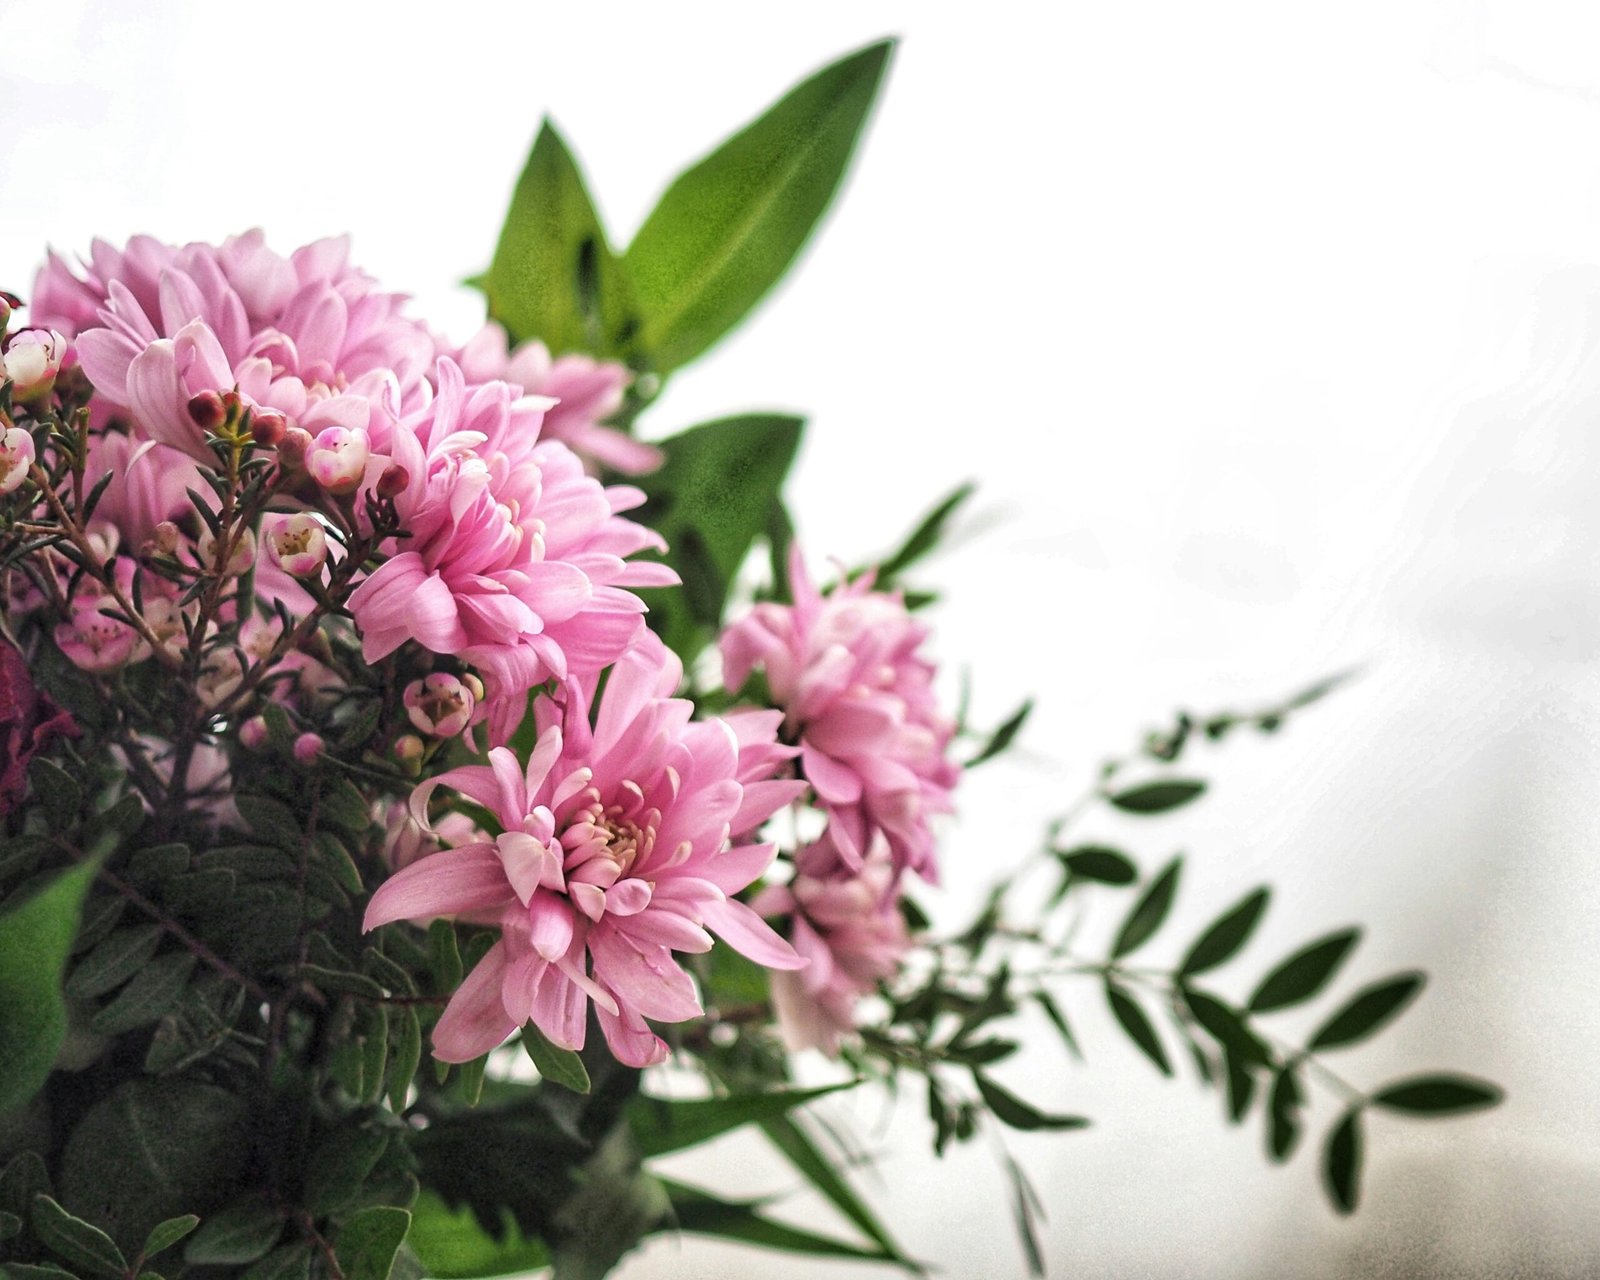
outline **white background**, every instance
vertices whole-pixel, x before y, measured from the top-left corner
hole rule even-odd
[[[484,265],[539,115],[552,111],[579,152],[616,240],[624,243],[669,177],[821,62],[888,32],[904,39],[853,182],[794,276],[739,335],[675,381],[646,424],[658,435],[727,411],[804,409],[813,425],[791,492],[812,554],[855,560],[891,545],[935,496],[971,476],[983,495],[964,542],[928,572],[948,593],[937,646],[949,669],[972,669],[977,718],[994,721],[1030,692],[1041,701],[1021,754],[972,778],[945,853],[952,917],[1032,844],[1107,755],[1180,706],[1252,705],[1358,661],[1366,678],[1271,740],[1242,742],[1200,762],[1217,785],[1202,807],[1124,833],[1150,865],[1182,846],[1191,861],[1169,952],[1261,879],[1278,888],[1264,931],[1220,981],[1237,996],[1276,954],[1348,921],[1371,926],[1346,983],[1420,963],[1431,990],[1391,1033],[1343,1065],[1362,1084],[1421,1067],[1462,1067],[1503,1082],[1510,1101],[1490,1116],[1428,1124],[1375,1119],[1363,1210],[1337,1221],[1322,1204],[1310,1150],[1283,1171],[1265,1166],[1258,1126],[1232,1131],[1193,1080],[1160,1081],[1108,1025],[1091,988],[1068,996],[1091,1061],[1071,1067],[1041,1027],[1032,1059],[1002,1075],[1035,1101],[1095,1117],[1091,1132],[1013,1143],[1044,1192],[1055,1274],[1115,1277],[1585,1275],[1600,1252],[1596,977],[1599,604],[1600,15],[1578,3],[1106,4],[595,5],[150,5],[0,2],[0,282],[25,294],[46,242],[74,253],[94,235],[213,239],[256,224],[282,249],[336,230],[355,233],[358,261],[461,337],[478,316],[454,281]],[[910,1249],[958,1278],[1021,1274],[1001,1179],[982,1145],[933,1163],[915,1095],[894,1111],[870,1096],[843,1108],[883,1157],[869,1194]],[[882,1275],[668,1238],[628,1260],[622,1276]],[[752,1143],[732,1142],[679,1166],[723,1191],[792,1190],[794,1179]],[[788,1200],[811,1226],[834,1226],[804,1199]]]

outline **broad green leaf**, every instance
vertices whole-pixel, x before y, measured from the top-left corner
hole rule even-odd
[[[1197,800],[1207,790],[1205,781],[1191,779],[1169,779],[1137,785],[1119,792],[1108,794],[1106,798],[1116,808],[1126,813],[1149,816],[1165,813]]]
[[[670,1198],[677,1226],[681,1230],[800,1254],[893,1262],[897,1260],[881,1249],[864,1247],[789,1226],[757,1213],[762,1203],[725,1201],[711,1193],[667,1179],[660,1179]],[[917,1271],[915,1264],[902,1264]]]
[[[1158,930],[1170,911],[1180,876],[1182,859],[1178,857],[1173,859],[1151,883],[1127,916],[1112,947],[1111,958],[1116,959],[1127,955],[1142,945]]]
[[[1109,885],[1124,885],[1133,883],[1139,875],[1135,864],[1121,851],[1107,846],[1084,845],[1057,854],[1066,868],[1075,877]]]
[[[317,1144],[308,1161],[304,1195],[305,1207],[317,1215],[337,1212],[356,1199],[389,1143],[389,1135],[385,1130],[372,1126],[348,1124],[328,1134]]]
[[[1490,1082],[1459,1075],[1441,1073],[1415,1076],[1384,1087],[1373,1094],[1371,1100],[1373,1104],[1391,1110],[1414,1115],[1433,1116],[1460,1114],[1498,1105],[1504,1098],[1503,1090]]]
[[[1112,1013],[1124,1031],[1164,1076],[1171,1076],[1172,1069],[1166,1053],[1150,1020],[1136,1001],[1124,990],[1108,977],[1106,981],[1106,994]]]
[[[1028,699],[1003,723],[996,729],[982,749],[965,764],[965,768],[970,769],[1001,754],[1008,749],[1025,723],[1033,708],[1033,699]]]
[[[554,356],[574,351],[607,356],[624,352],[636,323],[632,294],[622,265],[611,249],[575,159],[553,124],[545,119],[518,182],[491,266],[483,281],[491,317],[505,326],[514,341],[541,340]]]
[[[240,795],[234,798],[237,809],[251,831],[293,855],[298,855],[306,839],[304,827],[291,809],[279,801],[261,795]]]
[[[1421,990],[1426,980],[1425,973],[1409,972],[1371,985],[1356,994],[1313,1035],[1307,1047],[1312,1051],[1324,1050],[1357,1042],[1373,1034],[1402,1012]]]
[[[974,1070],[973,1078],[981,1096],[994,1116],[1009,1127],[1024,1131],[1043,1130],[1067,1130],[1086,1128],[1090,1122],[1084,1117],[1046,1113],[1026,1102],[981,1072]]]
[[[668,1100],[640,1095],[629,1104],[626,1117],[643,1156],[648,1158],[691,1147],[743,1125],[786,1114],[795,1107],[854,1085],[850,1083],[815,1088],[778,1090],[767,1093],[689,1100]]]
[[[1262,917],[1271,892],[1264,887],[1256,890],[1214,922],[1192,946],[1177,970],[1179,976],[1189,976],[1215,968],[1233,957],[1245,944]]]
[[[44,756],[36,756],[29,765],[29,777],[34,795],[41,805],[50,829],[58,833],[68,832],[76,825],[84,805],[83,789],[67,770]]]
[[[960,486],[937,505],[919,524],[902,545],[882,562],[877,571],[877,584],[887,587],[909,566],[923,558],[937,546],[951,517],[974,494],[976,486],[972,481]]]
[[[174,951],[161,956],[150,962],[132,978],[113,1001],[97,1012],[90,1020],[90,1027],[100,1035],[117,1035],[154,1022],[178,1003],[196,963],[196,957],[188,952]]]
[[[345,1220],[335,1242],[335,1255],[345,1280],[388,1280],[400,1247],[406,1236],[412,1215],[404,1209],[390,1206],[374,1206],[359,1211]]]
[[[1322,1166],[1325,1188],[1336,1209],[1343,1214],[1352,1213],[1358,1204],[1362,1155],[1362,1137],[1360,1123],[1360,1107],[1348,1111],[1330,1132],[1324,1147]]]
[[[200,1223],[200,1218],[193,1214],[186,1214],[165,1220],[154,1227],[146,1237],[142,1252],[146,1260],[164,1251],[193,1232]]]
[[[782,276],[808,238],[838,188],[879,87],[893,43],[882,40],[840,60],[799,85],[763,115],[680,176],[668,188],[627,249],[623,263],[633,283],[642,320],[641,343],[653,368],[663,374],[692,360],[735,326]]]
[[[577,1052],[554,1045],[536,1024],[531,1021],[524,1026],[521,1038],[522,1045],[542,1078],[579,1094],[588,1094],[592,1084],[581,1057]]]
[[[1283,961],[1264,977],[1245,1006],[1252,1013],[1265,1013],[1305,1001],[1316,995],[1332,978],[1361,936],[1358,927],[1333,933],[1306,946]]]
[[[523,1234],[508,1211],[504,1214],[498,1238],[485,1231],[470,1208],[452,1209],[433,1192],[424,1190],[412,1206],[412,1221],[406,1241],[422,1261],[428,1276],[443,1280],[466,1280],[524,1273],[550,1265],[549,1252],[541,1240]]]
[[[309,1280],[313,1255],[313,1248],[309,1241],[301,1239],[284,1244],[243,1272],[238,1280]]]
[[[85,896],[96,872],[93,864],[83,864],[64,872],[40,892],[0,914],[0,1026],[6,1030],[0,1036],[0,1114],[23,1105],[43,1086],[66,1033],[67,1019],[62,993],[63,968],[72,946]]]
[[[53,1253],[75,1267],[97,1275],[115,1277],[123,1276],[129,1268],[126,1259],[111,1238],[97,1227],[70,1214],[50,1196],[41,1194],[35,1198],[32,1214],[33,1229],[40,1241]]]
[[[832,1162],[819,1151],[801,1124],[790,1115],[766,1119],[760,1124],[767,1136],[809,1183],[850,1219],[889,1256],[908,1265],[913,1265],[872,1212],[851,1187]]]

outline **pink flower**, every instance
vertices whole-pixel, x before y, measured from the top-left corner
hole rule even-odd
[[[392,455],[405,483],[393,500],[406,537],[349,598],[368,662],[375,662],[410,640],[436,653],[456,655],[482,673],[487,689],[491,740],[504,743],[524,715],[528,690],[552,678],[591,678],[621,655],[643,631],[643,603],[628,588],[677,582],[676,574],[661,564],[625,561],[634,552],[664,546],[658,535],[618,514],[643,500],[634,488],[600,486],[565,445],[537,440],[539,409],[514,399],[514,388],[499,382],[469,388],[453,362],[440,360],[438,397],[425,411],[401,424],[392,435]]]
[[[809,962],[802,971],[772,974],[771,991],[783,1038],[791,1050],[814,1047],[836,1057],[841,1037],[855,1030],[858,1003],[899,971],[911,943],[896,891],[897,878],[885,842],[875,840],[859,871],[847,866],[827,834],[797,854],[795,875],[790,884],[765,888],[752,905],[762,916],[789,915],[789,936],[797,952]]]
[[[576,1049],[584,1044],[586,1007],[592,999],[610,1050],[623,1063],[641,1067],[664,1060],[668,1050],[644,1020],[684,1021],[702,1012],[694,984],[673,955],[708,951],[713,930],[735,949],[771,968],[798,968],[801,958],[750,909],[730,896],[759,878],[775,854],[770,844],[736,844],[802,788],[797,782],[759,790],[738,781],[748,767],[734,729],[720,721],[690,723],[691,703],[670,697],[682,675],[679,663],[659,642],[646,641],[613,666],[591,730],[588,697],[577,681],[567,683],[565,706],[543,697],[537,703],[538,741],[524,771],[507,749],[491,750],[488,765],[459,768],[421,785],[411,799],[412,814],[422,823],[434,788],[445,785],[487,808],[504,827],[498,839],[425,856],[398,873],[374,893],[363,924],[367,929],[395,920],[457,915],[501,926],[502,936],[456,993],[434,1031],[435,1055],[447,1061],[467,1061],[495,1047],[530,1018],[557,1045]]]
[[[932,881],[938,877],[930,815],[952,811],[951,792],[959,778],[959,766],[946,754],[955,726],[939,710],[933,687],[934,666],[918,653],[928,630],[908,613],[900,596],[873,590],[870,575],[822,595],[811,582],[797,546],[791,552],[789,567],[793,606],[764,602],[726,630],[720,640],[726,686],[737,690],[756,666],[764,670],[769,691],[801,745],[801,770],[815,789],[842,860],[859,871],[875,832],[886,836],[896,873],[909,869]]]
[[[660,449],[636,440],[620,429],[599,425],[620,408],[631,376],[626,367],[616,362],[602,362],[581,354],[567,354],[553,360],[543,342],[529,340],[510,352],[506,330],[492,320],[454,356],[470,383],[500,380],[520,386],[526,395],[554,398],[558,403],[546,410],[542,433],[544,439],[562,441],[581,457],[631,476],[655,471],[664,459]]]
[[[5,378],[11,380],[13,400],[24,402],[46,394],[52,389],[67,350],[67,342],[61,333],[45,328],[27,328],[12,334],[6,339],[4,355],[0,362]]]
[[[70,715],[33,684],[24,656],[5,639],[0,638],[0,819],[11,812],[22,802],[28,786],[27,771],[31,759],[58,737],[79,737],[81,732]]]
[[[343,495],[354,492],[363,481],[370,457],[370,436],[364,428],[349,428],[334,426],[325,428],[315,436],[305,457],[304,465],[317,484],[332,494]]]
[[[121,252],[97,240],[82,280],[52,254],[36,284],[34,314],[75,337],[78,357],[102,400],[130,412],[144,435],[208,461],[201,429],[188,414],[188,402],[201,392],[233,389],[252,406],[273,409],[312,432],[327,426],[367,429],[381,445],[393,420],[425,403],[431,393],[425,375],[432,357],[432,339],[421,325],[400,315],[402,296],[379,292],[371,279],[349,266],[347,240],[323,240],[283,257],[266,248],[259,230],[214,246],[193,244],[180,249],[138,236]]]
[[[14,492],[27,477],[30,468],[36,458],[36,448],[30,433],[21,427],[10,427],[0,431],[0,496]]]
[[[90,489],[109,471],[113,475],[95,509],[93,527],[103,534],[114,533],[115,537],[106,537],[113,547],[122,546],[135,553],[158,536],[158,527],[165,522],[184,522],[185,517],[193,518],[193,505],[187,491],[210,492],[198,465],[185,454],[151,442],[136,440],[118,430],[90,433],[85,483]]]
[[[270,559],[287,574],[297,578],[304,578],[318,573],[328,556],[327,536],[322,524],[313,514],[302,513],[278,518],[270,522],[263,535]]]
[[[137,633],[125,623],[103,613],[101,609],[115,606],[110,597],[93,594],[86,590],[73,603],[69,620],[57,625],[53,633],[58,649],[76,666],[91,673],[103,673],[117,669],[134,658],[136,645],[140,643]]]

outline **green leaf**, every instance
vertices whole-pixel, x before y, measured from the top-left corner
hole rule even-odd
[[[261,795],[239,795],[235,797],[236,807],[250,830],[267,841],[294,855],[298,855],[307,839],[303,826],[292,810],[279,801]]]
[[[145,966],[123,989],[114,1000],[96,1013],[90,1021],[90,1027],[100,1035],[117,1035],[154,1022],[177,1004],[196,964],[196,956],[180,950],[162,955]]]
[[[1498,1105],[1504,1098],[1503,1091],[1493,1083],[1464,1076],[1443,1073],[1419,1075],[1387,1086],[1372,1094],[1372,1104],[1411,1115],[1438,1116],[1466,1113]]]
[[[351,1216],[344,1223],[335,1242],[335,1256],[346,1280],[388,1280],[397,1254],[409,1228],[411,1216],[405,1209],[389,1206],[372,1206]]]
[[[1151,883],[1129,913],[1118,933],[1111,952],[1111,958],[1116,959],[1131,953],[1149,939],[1157,931],[1169,912],[1178,886],[1182,860],[1181,856],[1173,859]]]
[[[838,188],[882,79],[893,42],[882,40],[840,60],[799,85],[763,115],[679,177],[668,188],[627,249],[623,262],[635,288],[643,324],[642,344],[657,372],[664,373],[692,360],[735,326],[783,275],[808,238]]]
[[[1247,1009],[1254,1013],[1265,1013],[1305,1001],[1316,995],[1332,978],[1361,936],[1358,927],[1333,933],[1306,946],[1283,961],[1262,980],[1247,1003]]]
[[[1003,1160],[1013,1188],[1013,1213],[1030,1277],[1044,1277],[1046,1270],[1038,1230],[1038,1219],[1042,1214],[1042,1206],[1034,1189],[1017,1161],[1007,1153]]]
[[[649,498],[634,518],[663,535],[670,549],[669,562],[683,577],[682,587],[646,591],[651,625],[687,664],[722,623],[728,589],[756,538],[761,535],[799,444],[803,421],[787,415],[749,415],[716,420],[690,429],[662,443],[665,462],[658,471],[641,482]]]
[[[318,791],[318,812],[320,820],[330,822],[355,835],[361,835],[372,825],[371,808],[360,790],[347,779],[324,780]],[[354,891],[360,891],[360,880],[358,874]]]
[[[306,1240],[296,1240],[281,1246],[252,1266],[240,1276],[239,1280],[309,1280],[313,1255],[312,1245]]]
[[[890,586],[903,570],[923,558],[937,546],[951,517],[974,494],[976,486],[973,482],[966,482],[941,501],[920,523],[901,546],[877,567],[877,584],[883,587]]]
[[[0,1210],[0,1243],[15,1238],[21,1233],[23,1227],[23,1221],[21,1217],[6,1211]]]
[[[31,1216],[34,1197],[41,1192],[49,1193],[51,1189],[50,1178],[42,1157],[35,1151],[24,1151],[8,1161],[0,1172],[0,1207],[22,1220]]]
[[[1362,1138],[1360,1124],[1360,1107],[1350,1109],[1328,1135],[1324,1148],[1322,1166],[1325,1188],[1333,1204],[1341,1214],[1352,1213],[1358,1204],[1362,1154]]]
[[[339,1211],[356,1199],[389,1144],[389,1134],[380,1128],[348,1124],[326,1135],[314,1150],[308,1163],[304,1199],[307,1209],[318,1216]]]
[[[1212,924],[1192,946],[1177,970],[1179,977],[1191,976],[1219,966],[1234,956],[1245,944],[1264,914],[1270,895],[1269,889],[1263,887],[1256,890]]]
[[[1411,971],[1371,985],[1356,994],[1315,1033],[1307,1046],[1310,1051],[1324,1050],[1354,1043],[1371,1035],[1399,1015],[1421,990],[1426,980],[1426,974]]]
[[[876,1217],[841,1175],[833,1163],[819,1151],[801,1124],[792,1116],[787,1115],[762,1121],[761,1126],[767,1136],[809,1183],[852,1221],[889,1256],[898,1261],[913,1265]]]
[[[409,1090],[420,1064],[422,1047],[420,1022],[415,1007],[406,1007],[401,1017],[399,1042],[389,1068],[388,1079],[388,1098],[391,1109],[397,1112],[404,1110]]]
[[[463,973],[462,959],[459,953],[454,922],[441,919],[431,923],[428,930],[429,966],[435,992],[446,995],[452,994],[461,984]]]
[[[1244,1056],[1234,1044],[1224,1044],[1222,1048],[1222,1062],[1227,1088],[1227,1112],[1229,1120],[1237,1125],[1248,1111],[1256,1092],[1256,1080],[1252,1069],[1255,1064]]]
[[[505,326],[515,341],[540,339],[554,355],[575,351],[607,356],[623,351],[636,324],[634,303],[623,266],[611,249],[575,158],[549,119],[545,119],[518,182],[493,260],[483,282],[491,316]]]
[[[881,1249],[867,1248],[799,1229],[770,1219],[757,1212],[763,1205],[758,1201],[735,1202],[723,1200],[711,1193],[663,1178],[661,1182],[668,1194],[680,1230],[786,1251],[817,1256],[863,1259],[891,1262],[897,1261]],[[914,1264],[901,1264],[917,1271]]]
[[[1086,1117],[1045,1113],[1015,1095],[981,1072],[974,1069],[973,1078],[981,1096],[994,1116],[1009,1127],[1023,1131],[1046,1130],[1068,1130],[1085,1128],[1090,1124]]]
[[[82,864],[61,874],[40,892],[0,914],[0,1026],[6,1029],[0,1037],[0,1114],[18,1108],[32,1098],[46,1080],[66,1033],[67,1017],[62,994],[62,975],[78,924],[84,898],[96,872],[93,864]]]
[[[34,1230],[40,1241],[54,1253],[74,1266],[97,1275],[119,1277],[129,1269],[126,1259],[111,1238],[97,1227],[70,1214],[50,1196],[42,1194],[35,1197],[31,1218]]]
[[[154,954],[162,935],[162,928],[155,923],[118,930],[98,944],[74,969],[64,985],[65,993],[77,999],[89,999],[106,993],[130,978],[144,966]]]
[[[1034,998],[1058,1032],[1072,1056],[1079,1061],[1083,1060],[1082,1052],[1064,1014],[1055,1000],[1047,991],[1041,989],[1034,992]]]
[[[1201,1026],[1217,1040],[1220,1045],[1238,1058],[1243,1064],[1268,1065],[1271,1059],[1270,1051],[1262,1040],[1252,1032],[1238,1012],[1204,992],[1185,988],[1183,992],[1185,1003]]]
[[[1033,700],[1030,698],[1023,703],[1016,712],[994,731],[987,743],[974,757],[967,761],[964,767],[970,769],[1001,754],[1008,749],[1028,718],[1033,708]]]
[[[187,1214],[164,1220],[153,1228],[146,1238],[142,1252],[146,1260],[164,1251],[194,1231],[201,1221],[197,1215]]]
[[[1107,800],[1115,807],[1123,812],[1145,816],[1165,813],[1197,800],[1206,791],[1206,782],[1193,779],[1169,779],[1142,784],[1106,796]]]
[[[265,1198],[254,1196],[236,1203],[207,1218],[184,1249],[185,1260],[192,1265],[240,1266],[250,1264],[263,1257],[276,1245],[283,1231],[284,1218]]]
[[[1282,1163],[1289,1158],[1297,1144],[1302,1131],[1301,1123],[1297,1114],[1304,1101],[1302,1088],[1294,1068],[1286,1064],[1275,1073],[1268,1100],[1268,1150],[1272,1161]]]
[[[1126,1034],[1164,1076],[1172,1076],[1172,1069],[1166,1053],[1150,1020],[1135,1000],[1109,977],[1106,981],[1106,993],[1112,1013]]]
[[[81,786],[65,769],[46,757],[36,756],[29,766],[29,776],[33,791],[43,809],[49,828],[58,833],[68,832],[75,827],[84,806],[84,795]]]
[[[8,1277],[18,1280],[79,1280],[74,1274],[52,1264],[25,1264],[14,1262],[6,1262],[0,1269]]]
[[[433,1192],[425,1190],[412,1205],[412,1221],[406,1241],[422,1260],[428,1276],[443,1280],[474,1280],[479,1277],[514,1275],[548,1266],[550,1259],[546,1246],[537,1238],[524,1235],[508,1211],[504,1213],[497,1238],[485,1231],[470,1208],[452,1209]]]
[[[589,1094],[591,1086],[589,1075],[579,1054],[575,1051],[557,1046],[531,1020],[523,1029],[521,1039],[522,1045],[542,1078],[579,1094]]]
[[[626,1117],[643,1156],[648,1158],[691,1147],[746,1124],[755,1123],[784,1114],[799,1105],[852,1086],[853,1082],[809,1089],[776,1090],[767,1093],[689,1100],[670,1100],[640,1095],[629,1104]]]
[[[1124,885],[1133,883],[1138,877],[1137,867],[1124,853],[1111,847],[1098,845],[1083,845],[1057,854],[1067,870],[1075,877],[1109,885]]]

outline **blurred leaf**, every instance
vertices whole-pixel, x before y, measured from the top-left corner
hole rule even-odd
[[[1326,1191],[1337,1210],[1344,1214],[1352,1213],[1358,1204],[1362,1154],[1362,1141],[1360,1125],[1360,1107],[1350,1109],[1330,1132],[1324,1148],[1322,1167]]]
[[[84,898],[96,872],[93,864],[83,864],[62,873],[33,897],[7,908],[0,916],[0,1026],[6,1030],[0,1036],[0,1114],[17,1108],[32,1098],[47,1078],[66,1032],[67,1016],[62,994],[62,974],[73,942]]]
[[[303,824],[285,804],[265,796],[244,794],[235,796],[235,804],[241,816],[251,831],[294,856],[298,856],[306,840]]]
[[[1270,891],[1264,887],[1256,890],[1212,924],[1193,945],[1176,971],[1180,977],[1201,973],[1221,965],[1234,956],[1245,944],[1260,920],[1268,903]]]
[[[305,1207],[316,1216],[334,1213],[348,1206],[359,1194],[390,1142],[389,1134],[379,1127],[347,1123],[326,1135],[315,1147],[307,1163],[304,1196]]]
[[[13,1280],[79,1280],[74,1274],[52,1264],[25,1264],[14,1262],[6,1262],[3,1267],[5,1274]]]
[[[767,1136],[809,1183],[850,1219],[892,1259],[913,1265],[867,1206],[859,1197],[829,1159],[818,1150],[800,1123],[791,1116],[786,1115],[762,1120],[761,1126]]]
[[[1038,1220],[1042,1212],[1042,1207],[1035,1191],[1027,1179],[1020,1165],[1007,1154],[1003,1160],[1013,1187],[1013,1212],[1030,1276],[1043,1277],[1046,1272],[1038,1231]]]
[[[100,1035],[117,1035],[154,1022],[177,1004],[196,963],[196,957],[189,952],[179,951],[165,954],[150,962],[132,978],[113,1001],[98,1011],[90,1020],[90,1027]]]
[[[623,258],[634,286],[643,322],[641,342],[655,371],[665,373],[692,360],[737,324],[787,270],[835,194],[876,94],[892,45],[884,40],[839,60],[795,88],[769,110],[675,180],[646,219]]]
[[[976,486],[973,482],[965,482],[946,497],[924,518],[901,546],[877,567],[877,584],[884,588],[890,587],[901,572],[936,548],[951,517],[974,494]]]
[[[1138,877],[1138,871],[1133,861],[1120,851],[1107,846],[1085,845],[1058,854],[1064,866],[1075,877],[1109,885],[1124,885],[1133,883]]]
[[[1458,1075],[1441,1073],[1416,1076],[1384,1087],[1371,1095],[1372,1104],[1391,1110],[1416,1115],[1435,1116],[1461,1114],[1498,1105],[1504,1098],[1503,1090],[1490,1082]]]
[[[963,766],[969,770],[1001,754],[1009,748],[1033,709],[1033,699],[1027,699],[1017,711],[995,730],[983,748]]]
[[[309,1280],[313,1258],[313,1251],[310,1242],[305,1240],[295,1240],[281,1246],[242,1273],[238,1280]]]
[[[1045,1113],[1021,1099],[981,1072],[974,1069],[973,1078],[981,1096],[994,1116],[1009,1127],[1023,1131],[1046,1130],[1068,1130],[1085,1128],[1090,1124],[1086,1117]]]
[[[425,1190],[412,1206],[412,1220],[406,1241],[422,1260],[428,1276],[444,1280],[475,1280],[479,1277],[515,1275],[548,1266],[550,1259],[546,1246],[537,1238],[524,1236],[509,1213],[505,1215],[497,1237],[486,1232],[470,1208],[453,1210],[433,1192]]]
[[[1165,813],[1197,800],[1204,792],[1207,784],[1202,780],[1182,779],[1169,779],[1142,784],[1109,795],[1105,798],[1115,807],[1123,812],[1145,816]]]
[[[809,1232],[777,1222],[757,1212],[763,1205],[758,1201],[725,1201],[711,1193],[663,1178],[661,1182],[669,1197],[677,1225],[680,1230],[791,1252],[826,1257],[852,1258],[891,1262],[897,1260],[881,1249],[868,1248]],[[919,1270],[914,1264],[901,1263],[912,1271]]]
[[[1040,989],[1033,993],[1035,999],[1062,1038],[1072,1056],[1081,1062],[1083,1056],[1075,1037],[1063,1013],[1054,999],[1047,991]]]
[[[738,1127],[786,1114],[792,1108],[854,1085],[853,1081],[819,1088],[777,1090],[767,1093],[688,1100],[672,1100],[642,1096],[636,1097],[627,1107],[628,1122],[643,1156],[649,1158],[694,1146]]]
[[[345,1220],[335,1242],[335,1255],[345,1280],[388,1280],[397,1254],[409,1228],[411,1216],[405,1209],[391,1206],[374,1206],[359,1211]]]
[[[1323,1050],[1350,1044],[1370,1036],[1402,1012],[1421,990],[1426,980],[1426,975],[1420,972],[1409,972],[1375,983],[1357,993],[1314,1034],[1307,1047],[1311,1051]]]
[[[84,795],[81,786],[65,769],[46,757],[36,756],[27,767],[34,794],[42,807],[49,829],[59,833],[69,832],[76,826],[84,805]]]
[[[521,1037],[522,1045],[542,1078],[579,1094],[588,1094],[591,1088],[591,1080],[580,1056],[577,1052],[554,1045],[533,1021],[524,1026]]]
[[[128,1271],[126,1259],[113,1241],[97,1227],[70,1214],[48,1195],[40,1194],[34,1200],[32,1215],[33,1228],[40,1241],[55,1254],[76,1267],[100,1276],[119,1277]]]
[[[1127,916],[1113,944],[1110,958],[1117,959],[1129,954],[1144,943],[1157,931],[1168,915],[1178,886],[1182,861],[1181,856],[1173,859],[1151,883]]]
[[[1356,927],[1333,933],[1306,946],[1283,961],[1262,980],[1247,1003],[1247,1009],[1254,1013],[1265,1013],[1305,1001],[1316,995],[1331,979],[1359,939],[1361,931]]]
[[[1141,1007],[1128,993],[1108,977],[1106,981],[1106,993],[1112,1013],[1126,1034],[1163,1075],[1171,1077],[1172,1073],[1170,1062],[1153,1026]]]
[[[192,1213],[164,1220],[152,1229],[145,1240],[142,1252],[146,1260],[164,1251],[193,1232],[200,1222],[200,1218]]]
[[[1269,1065],[1271,1056],[1269,1050],[1262,1040],[1247,1026],[1240,1013],[1205,992],[1185,988],[1183,992],[1184,1001],[1200,1025],[1217,1040],[1219,1044],[1247,1064]]]
[[[400,1017],[400,1037],[388,1075],[388,1095],[390,1107],[398,1113],[404,1109],[409,1090],[420,1064],[422,1048],[422,1037],[419,1019],[415,1007],[406,1007]]]
[[[1268,1147],[1271,1158],[1280,1163],[1289,1158],[1301,1135],[1301,1123],[1297,1114],[1303,1103],[1303,1092],[1294,1068],[1287,1063],[1275,1073],[1268,1100]]]
[[[462,981],[463,967],[457,944],[455,927],[452,921],[440,919],[433,921],[428,930],[428,940],[433,988],[436,993],[444,995],[453,994]]]
[[[1238,1124],[1247,1113],[1255,1095],[1257,1082],[1252,1071],[1252,1063],[1235,1045],[1226,1043],[1222,1047],[1222,1066],[1227,1088],[1227,1112],[1230,1122]]]

